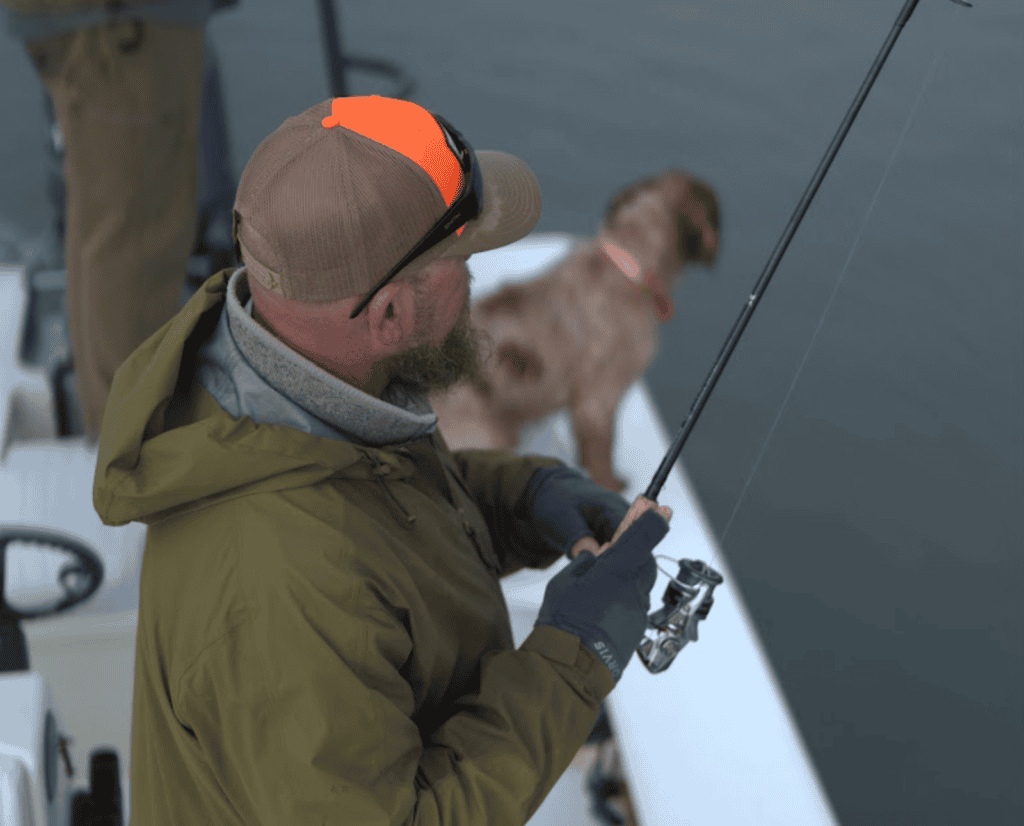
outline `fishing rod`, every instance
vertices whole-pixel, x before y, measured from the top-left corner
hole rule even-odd
[[[694,402],[687,416],[643,496],[655,501],[749,320],[846,136],[901,31],[917,5],[918,0],[907,0],[800,200]],[[686,644],[697,639],[697,622],[706,617],[711,607],[714,587],[723,582],[723,576],[701,561],[684,559],[679,562],[679,576],[670,582],[663,597],[663,608],[650,614],[647,628],[660,632],[655,641],[645,637],[637,649],[640,658],[651,673],[663,672]],[[694,609],[691,605],[701,591],[701,585],[707,589]],[[960,5],[974,7],[968,0],[950,0]]]

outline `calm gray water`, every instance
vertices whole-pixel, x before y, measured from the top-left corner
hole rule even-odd
[[[1024,8],[1020,0],[975,0],[973,9],[945,0],[920,0],[684,450],[683,458],[740,586],[842,824],[1016,824],[1024,821],[1024,472]],[[593,232],[612,193],[635,178],[677,165],[713,183],[724,209],[723,250],[713,273],[697,271],[676,289],[677,316],[662,330],[661,351],[647,378],[661,414],[671,428],[681,422],[904,0],[813,0],[429,2],[352,0],[339,3],[344,47],[352,53],[398,60],[417,80],[416,101],[445,115],[479,148],[503,149],[529,161],[546,198],[539,231]],[[286,118],[329,96],[313,4],[247,0],[213,20],[208,31],[221,61],[236,175],[260,141]],[[0,40],[0,170],[0,221],[12,231],[37,232],[49,218],[44,190],[41,86],[16,43]],[[357,75],[351,93],[389,93],[387,82]]]

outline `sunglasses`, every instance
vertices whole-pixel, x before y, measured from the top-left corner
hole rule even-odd
[[[405,255],[373,288],[357,305],[350,315],[350,319],[355,319],[377,294],[403,267],[453,233],[466,223],[480,214],[483,190],[481,173],[472,147],[454,127],[439,115],[433,115],[440,127],[450,148],[458,159],[463,173],[462,189],[453,203],[410,252]]]

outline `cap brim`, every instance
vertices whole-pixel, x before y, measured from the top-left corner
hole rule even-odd
[[[483,202],[480,215],[468,222],[460,235],[449,236],[413,261],[408,266],[419,266],[443,257],[456,257],[498,248],[517,241],[531,232],[539,221],[542,206],[540,187],[535,175],[526,163],[513,155],[498,151],[482,150],[475,153],[483,182]]]

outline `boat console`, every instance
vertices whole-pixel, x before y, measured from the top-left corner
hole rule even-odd
[[[5,710],[0,719],[0,823],[16,826],[86,826],[121,826],[123,820],[118,755],[114,749],[94,749],[90,759],[90,789],[73,788],[69,780],[75,775],[68,749],[72,739],[66,734],[46,677],[30,669],[29,654],[21,622],[60,614],[87,600],[97,591],[104,577],[101,557],[84,542],[58,531],[0,527],[0,709]]]

